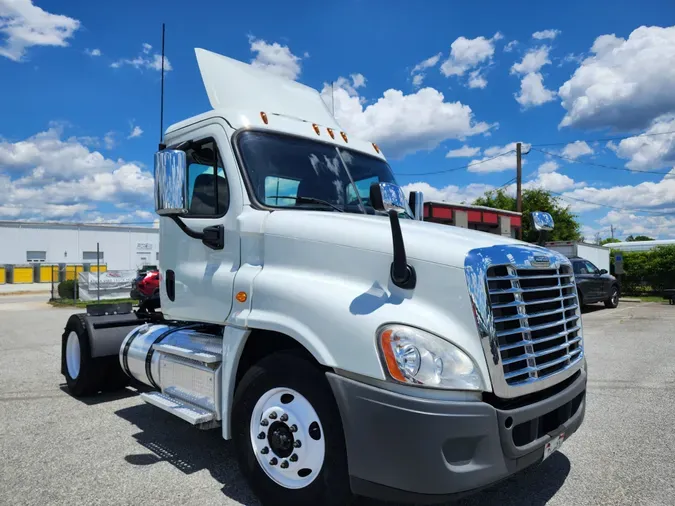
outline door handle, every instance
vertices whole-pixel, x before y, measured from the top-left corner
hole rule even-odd
[[[220,250],[224,248],[224,225],[216,225],[204,228],[202,234],[203,235],[202,240],[203,244],[212,249],[216,250]]]

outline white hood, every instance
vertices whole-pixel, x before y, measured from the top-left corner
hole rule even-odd
[[[339,130],[340,126],[330,112],[317,90],[302,84],[234,59],[196,47],[195,51],[201,75],[211,106],[215,109],[239,110],[242,114],[264,112],[268,115],[279,114],[313,122]]]
[[[301,241],[326,243],[389,254],[393,253],[392,238],[389,218],[385,216],[316,211],[273,211],[266,222],[265,234],[297,239]],[[403,219],[401,226],[407,257],[412,260],[416,259],[439,264],[463,268],[466,255],[472,249],[502,244],[518,244],[536,248],[536,246],[503,236],[446,225]]]

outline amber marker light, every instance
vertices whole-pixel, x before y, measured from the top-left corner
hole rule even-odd
[[[265,112],[261,112],[260,115],[262,119],[265,124],[268,124],[268,120],[267,116]]]
[[[382,333],[380,338],[381,340],[382,348],[386,364],[390,375],[395,379],[402,382],[406,382],[405,378],[399,368],[394,353],[393,348],[397,339],[392,338],[393,330],[387,330]]]
[[[241,291],[237,293],[235,298],[238,302],[242,303],[246,302],[247,298],[247,293],[242,291]]]
[[[327,131],[330,137],[333,139],[335,138],[333,130],[331,128],[327,128]]]
[[[317,135],[320,135],[320,129],[318,125],[316,124],[312,124],[313,128]]]
[[[378,146],[376,145],[378,144],[372,143],[372,145],[375,150],[378,154],[380,154],[380,150]]]
[[[341,132],[341,135],[343,139],[346,143],[348,143],[348,139],[346,134],[345,132]]]

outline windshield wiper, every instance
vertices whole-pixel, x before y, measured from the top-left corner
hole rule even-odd
[[[304,203],[302,202],[320,204],[328,206],[339,212],[344,212],[344,210],[329,202],[324,200],[312,197],[299,197],[283,196],[279,196],[274,198],[295,200],[298,203]]]

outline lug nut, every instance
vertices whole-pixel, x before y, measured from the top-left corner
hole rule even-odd
[[[294,447],[296,448],[300,448],[302,445],[300,440],[295,440],[293,444]]]
[[[264,455],[269,453],[269,449],[268,447],[264,447],[261,451],[261,455],[262,454]]]
[[[288,461],[284,460],[280,465],[281,468],[284,469],[288,468],[289,466],[289,465]]]
[[[264,432],[260,432],[257,437],[261,440],[265,439],[266,436]]]
[[[260,424],[263,426],[268,426],[269,424],[268,420],[266,419],[262,419],[264,420],[261,420]]]
[[[298,429],[296,425],[294,424],[290,426],[290,431],[294,433],[295,431],[296,433]]]
[[[292,462],[296,462],[298,461],[298,457],[297,454],[292,454],[289,459]]]
[[[277,413],[275,412],[273,412],[269,414],[269,419],[275,420],[277,417]]]
[[[276,458],[272,458],[269,462],[269,464],[273,466],[277,465],[278,461]]]
[[[280,417],[280,421],[284,422],[288,420],[288,415],[284,413]]]

